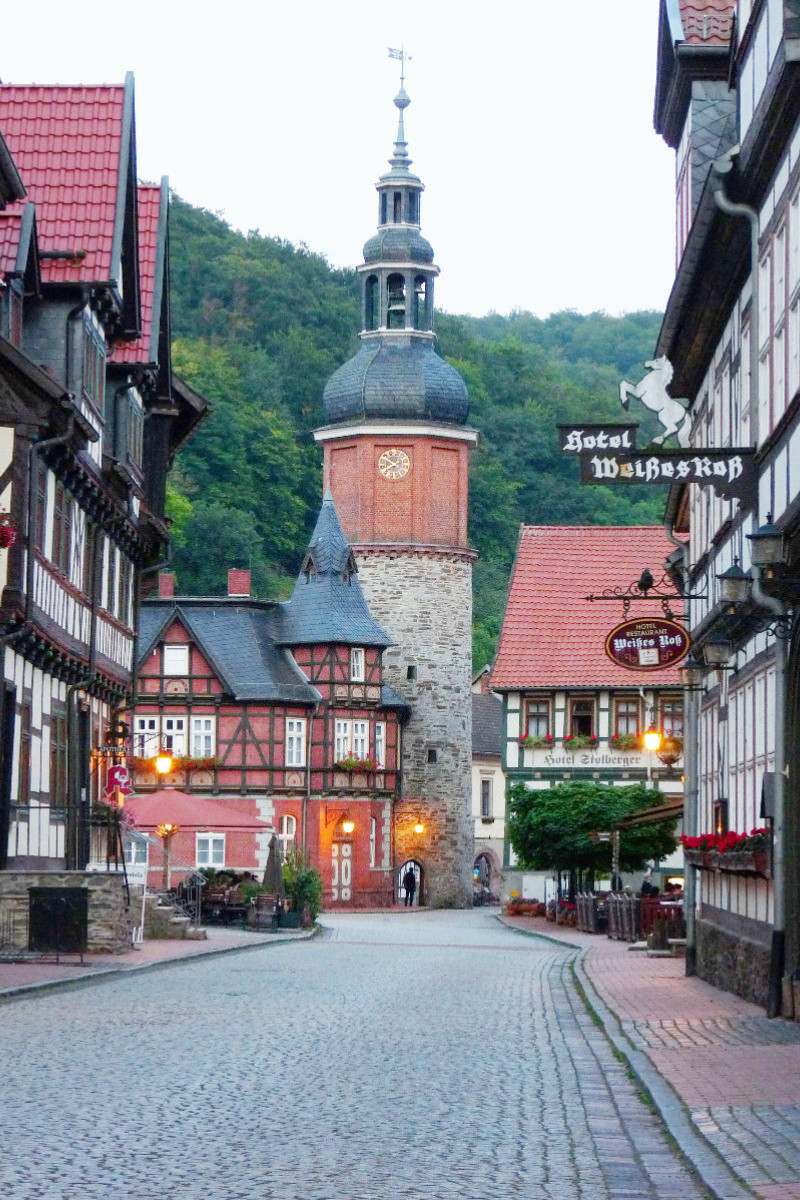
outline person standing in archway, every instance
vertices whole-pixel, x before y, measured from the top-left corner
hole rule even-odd
[[[409,865],[402,879],[402,884],[405,891],[404,907],[413,906],[416,887],[416,875],[413,866]]]

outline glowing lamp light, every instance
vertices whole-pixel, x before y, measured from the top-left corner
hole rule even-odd
[[[156,772],[160,775],[169,774],[172,769],[172,755],[167,753],[157,754],[155,761]]]
[[[414,825],[414,832],[419,835],[424,832],[424,824],[421,822],[419,822]]]
[[[165,839],[169,838],[179,830],[179,826],[177,824],[169,823],[158,824],[156,828],[156,832],[158,836]]]
[[[355,823],[352,819],[348,818],[342,821],[342,829],[345,834],[352,834],[355,828]]]
[[[649,751],[656,751],[661,747],[662,736],[660,731],[652,724],[645,732],[643,737],[645,748]]]

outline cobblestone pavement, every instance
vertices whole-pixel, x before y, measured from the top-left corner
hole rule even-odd
[[[758,1007],[686,975],[682,959],[648,959],[645,954],[628,951],[625,944],[529,921],[524,926],[516,920],[514,926],[583,951],[580,967],[619,1023],[619,1028],[632,1048],[640,1050],[688,1109],[693,1127],[761,1200],[800,1200],[800,1024],[780,1019],[769,1021]]]
[[[0,1009],[0,1058],[5,1116],[0,1133],[0,1195],[6,1200],[387,1200],[482,1200],[486,1196],[532,1200],[702,1200],[708,1195],[663,1135],[663,1128],[579,999],[568,949],[520,936],[502,927],[484,910],[460,913],[324,916],[328,936],[308,942],[182,964],[174,970],[122,975],[99,986],[55,993]]]

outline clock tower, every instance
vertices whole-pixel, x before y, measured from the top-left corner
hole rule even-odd
[[[404,130],[404,112],[410,101],[402,83],[394,102],[400,114],[390,170],[378,180],[378,231],[366,244],[361,268],[361,345],[355,356],[333,374],[324,391],[325,426],[314,433],[324,452],[324,486],[331,489],[341,522],[358,562],[359,579],[372,613],[396,643],[385,652],[384,681],[410,701],[412,715],[404,731],[402,753],[402,795],[395,808],[393,853],[397,872],[410,859],[421,868],[423,902],[441,906],[471,905],[473,859],[471,809],[471,657],[472,565],[476,555],[467,542],[468,456],[479,435],[466,425],[469,405],[464,379],[434,351],[434,281],[438,274],[431,245],[420,233],[422,182],[411,170]]]

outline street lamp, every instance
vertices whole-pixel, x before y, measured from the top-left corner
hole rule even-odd
[[[684,661],[679,669],[684,685],[689,688],[697,688],[702,686],[705,670],[704,665],[695,658],[693,651]]]
[[[723,635],[719,634],[706,640],[701,648],[705,663],[709,667],[714,667],[718,669],[724,668],[731,656],[733,647],[731,641]]]
[[[767,517],[766,523],[762,525],[752,534],[746,535],[751,543],[751,558],[754,566],[768,568],[767,575],[771,574],[771,568],[783,564],[786,560],[785,538],[780,529],[774,524],[771,512]]]
[[[414,824],[414,831],[418,836],[424,832],[424,825],[421,821]]]
[[[162,823],[157,826],[155,832],[163,840],[164,856],[163,881],[163,886],[166,891],[170,891],[171,881],[171,849],[172,839],[179,830],[179,825],[174,823]]]
[[[172,754],[166,750],[157,754],[154,761],[157,774],[161,776],[171,773],[173,763]]]
[[[644,733],[643,738],[645,748],[649,751],[653,752],[658,751],[661,745],[662,737],[661,731],[652,722],[650,726]]]
[[[349,817],[343,819],[341,825],[342,831],[346,834],[352,834],[355,828],[355,823],[353,819]]]
[[[752,580],[749,574],[742,570],[739,564],[739,560],[736,556],[731,567],[716,576],[720,586],[720,596],[723,602],[732,605],[746,604],[750,596]]]

